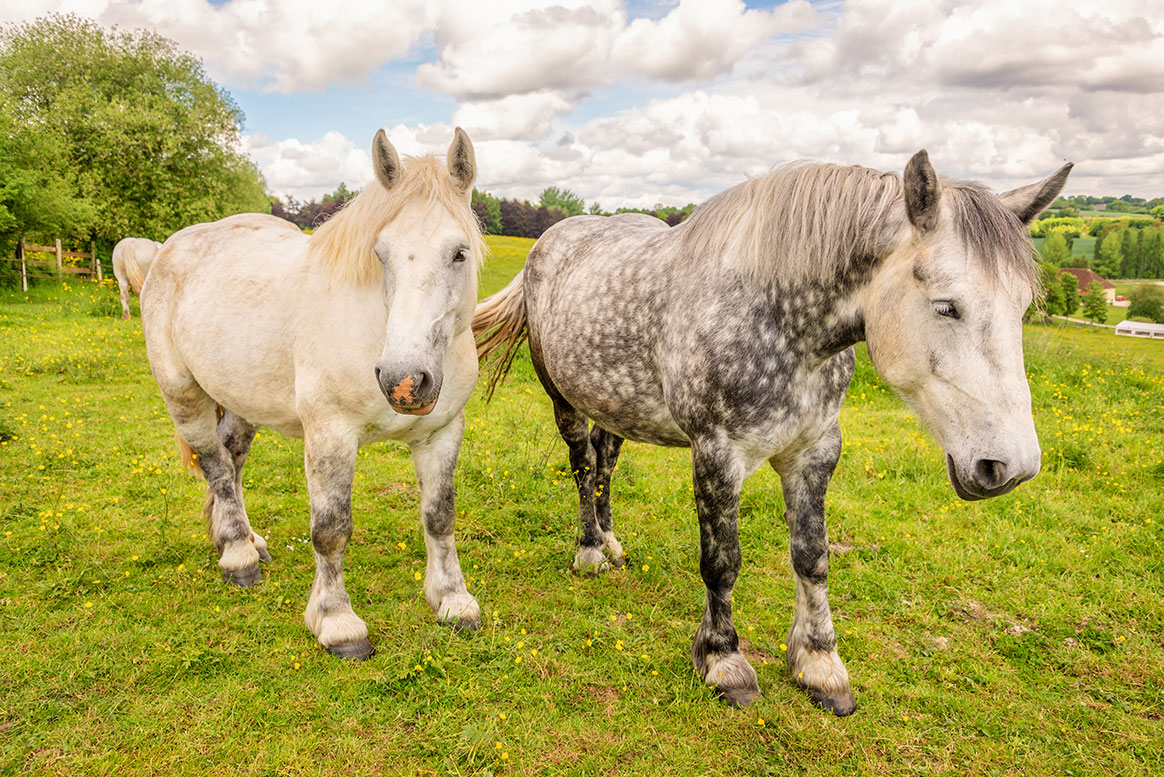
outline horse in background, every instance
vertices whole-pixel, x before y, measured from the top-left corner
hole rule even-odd
[[[241,472],[256,431],[261,425],[304,440],[316,574],[305,612],[306,625],[325,649],[340,657],[363,659],[374,653],[365,622],[354,613],[343,580],[343,556],[352,532],[351,491],[358,448],[373,442],[396,439],[409,445],[419,485],[427,559],[424,591],[439,620],[474,629],[480,622],[478,602],[467,591],[454,544],[454,472],[464,429],[463,408],[476,383],[477,362],[471,324],[477,296],[477,271],[485,245],[469,200],[477,166],[469,137],[458,127],[444,163],[433,156],[401,159],[381,129],[372,145],[375,180],[310,237],[286,221],[268,215],[246,214],[185,228],[167,240],[146,281],[140,302],[149,363],[190,461],[209,483],[205,511],[223,580],[245,587],[261,579],[260,561],[270,561],[265,540],[253,531],[243,504]]]
[[[123,238],[115,245],[112,255],[112,267],[119,289],[123,320],[130,318],[129,289],[140,296],[142,287],[151,265],[163,243],[145,238],[131,238]]]
[[[748,705],[760,692],[755,671],[741,652],[732,618],[732,591],[741,565],[736,516],[742,482],[766,462],[780,475],[797,598],[785,656],[791,675],[819,706],[843,716],[856,709],[847,671],[838,655],[827,592],[829,559],[824,507],[827,488],[841,452],[839,411],[855,366],[854,343],[864,340],[875,368],[914,410],[945,450],[948,479],[959,498],[978,499],[1005,494],[1040,471],[1040,456],[1023,362],[1022,317],[1038,288],[1038,271],[1026,226],[1062,190],[1071,164],[1041,182],[997,196],[976,183],[938,178],[924,150],[912,157],[903,174],[812,163],[785,167],[716,195],[676,228],[641,214],[572,217],[553,226],[533,246],[522,274],[479,306],[474,322],[481,358],[502,353],[489,390],[504,376],[517,345],[527,336],[533,367],[550,397],[579,491],[581,534],[573,568],[593,574],[624,562],[610,516],[610,480],[624,438],[691,449],[706,607],[690,653],[696,671],[731,704]]]

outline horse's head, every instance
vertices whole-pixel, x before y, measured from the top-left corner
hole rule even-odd
[[[388,312],[386,342],[375,372],[380,387],[394,411],[422,416],[433,409],[442,386],[445,356],[454,337],[470,328],[477,294],[477,269],[482,249],[481,234],[469,200],[476,171],[473,147],[465,131],[457,128],[444,166],[429,158],[408,160],[407,170],[382,129],[373,141],[373,158],[377,181],[399,206],[377,236],[374,250],[381,263],[382,289]]]
[[[998,196],[966,182],[939,180],[923,150],[907,163],[903,183],[906,220],[896,248],[882,263],[864,293],[865,332],[871,358],[882,377],[906,399],[945,450],[949,480],[958,496],[970,500],[1002,495],[1039,473],[1041,454],[1033,421],[1022,348],[1022,317],[1038,287],[1038,275],[1025,226],[1060,193],[1071,167],[1069,163],[1045,180]]]

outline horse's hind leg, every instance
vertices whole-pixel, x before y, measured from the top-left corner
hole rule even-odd
[[[119,263],[115,263],[114,270],[115,277],[118,284],[120,301],[122,309],[122,314],[121,318],[125,320],[130,318],[129,291],[129,284],[123,269]]]
[[[813,701],[821,707],[840,716],[851,714],[856,706],[846,669],[838,654],[828,598],[827,580],[829,564],[824,505],[827,488],[841,451],[840,426],[834,426],[818,443],[791,462],[772,463],[780,475],[790,533],[790,554],[796,585],[796,607],[793,622],[786,640],[788,668],[798,684],[807,689]]]
[[[210,537],[219,555],[219,566],[223,580],[247,588],[262,578],[259,568],[260,554],[257,541],[245,513],[233,455],[223,444],[219,434],[216,402],[192,382],[181,391],[164,391],[164,397],[179,434],[198,456],[198,463],[208,484],[207,516]]]
[[[245,512],[241,474],[258,427],[252,424],[229,410],[225,410],[218,423],[219,436],[224,446],[231,454],[235,472],[235,485],[243,511]],[[253,540],[262,562],[268,562],[272,560],[267,548],[267,543],[262,536],[252,532]],[[208,518],[210,513],[210,505],[213,498],[212,492],[208,492],[207,507]]]
[[[613,523],[610,505],[610,488],[611,478],[618,459],[623,438],[594,425],[590,433],[590,439],[596,453],[596,481],[595,512],[599,529],[602,534],[604,548],[614,566],[619,568],[626,563],[622,547],[613,533]]]
[[[543,386],[553,403],[555,419],[560,434],[568,446],[571,468],[579,494],[579,515],[581,535],[573,564],[574,571],[586,575],[595,575],[610,568],[610,564],[605,560],[603,550],[605,542],[596,514],[596,494],[597,454],[589,432],[587,417],[562,397],[546,372],[536,332],[531,329],[529,343],[532,364]]]
[[[605,559],[603,550],[605,543],[596,515],[596,491],[597,457],[589,432],[587,417],[561,398],[552,394],[555,418],[560,434],[568,445],[570,464],[579,495],[579,517],[581,534],[573,565],[575,571],[584,575],[594,575],[609,569],[610,565]]]

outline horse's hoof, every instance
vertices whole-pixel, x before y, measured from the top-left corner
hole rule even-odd
[[[750,688],[718,688],[720,696],[730,707],[741,708],[749,706],[761,693],[758,687]]]
[[[452,622],[454,630],[458,632],[476,632],[480,627],[480,621],[475,619],[467,618],[459,618]]]
[[[619,556],[610,562],[611,567],[618,569],[625,568],[627,561],[625,556]]]
[[[810,690],[810,700],[824,711],[830,712],[839,717],[844,717],[852,714],[856,709],[856,704],[852,692],[847,690],[835,696],[829,697],[819,692]]]
[[[272,557],[265,547],[258,549],[259,557],[260,562],[267,563],[272,562]]]
[[[349,659],[359,661],[363,661],[368,659],[375,653],[375,649],[367,638],[364,639],[327,646],[326,647],[327,651],[332,655],[342,659]]]
[[[251,587],[257,583],[262,577],[261,571],[257,563],[252,566],[245,567],[241,569],[232,570],[222,569],[221,574],[223,581],[240,587],[247,588]]]

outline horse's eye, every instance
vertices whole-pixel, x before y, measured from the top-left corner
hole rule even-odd
[[[456,253],[453,258],[453,262],[464,262],[468,257],[468,249],[464,248],[460,248]]]
[[[935,312],[940,316],[955,319],[960,319],[960,314],[952,301],[946,300],[941,300],[933,302]]]

